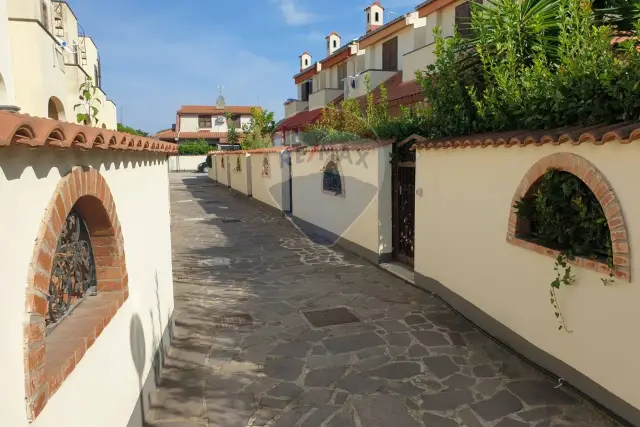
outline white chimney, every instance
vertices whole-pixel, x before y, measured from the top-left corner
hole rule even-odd
[[[300,71],[302,71],[306,69],[313,64],[311,63],[312,58],[310,54],[308,52],[304,52],[303,54],[299,56],[300,62]]]
[[[365,9],[366,17],[366,32],[368,33],[374,31],[382,26],[384,21],[383,16],[384,8],[380,2],[376,0],[375,2]]]
[[[327,45],[327,56],[330,56],[332,54],[341,47],[341,38],[337,32],[333,32],[326,37]]]

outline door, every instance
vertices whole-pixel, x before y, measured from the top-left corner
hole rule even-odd
[[[414,266],[414,237],[415,221],[414,217],[415,207],[415,156],[414,152],[408,150],[409,144],[405,147],[398,147],[394,157],[398,160],[393,163],[393,177],[392,181],[393,195],[392,229],[393,249],[393,255],[394,259],[403,263]]]

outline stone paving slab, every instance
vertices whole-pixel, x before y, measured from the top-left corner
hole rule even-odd
[[[172,226],[176,324],[174,341],[162,372],[160,384],[152,399],[147,421],[153,426],[272,427],[607,427],[619,425],[586,402],[564,389],[554,389],[555,384],[536,370],[502,349],[437,300],[338,248],[322,246],[301,235],[291,223],[197,174],[171,174]],[[360,322],[313,329],[300,313],[343,306],[357,316]],[[221,315],[250,320],[239,324],[224,324]]]

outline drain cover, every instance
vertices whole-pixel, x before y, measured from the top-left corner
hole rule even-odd
[[[311,325],[315,327],[323,327],[337,325],[360,322],[360,320],[350,311],[346,308],[341,307],[331,309],[311,311],[302,313]]]
[[[242,220],[232,218],[228,218],[226,219],[222,219],[222,223],[240,223],[241,221]]]
[[[213,326],[217,328],[233,328],[251,325],[253,324],[253,319],[249,314],[239,313],[241,314],[222,315],[213,317]]]

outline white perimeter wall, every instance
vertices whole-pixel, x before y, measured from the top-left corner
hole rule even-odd
[[[231,188],[246,195],[251,195],[251,189],[250,168],[251,156],[246,154],[232,154],[228,156],[231,168],[230,171],[230,184]],[[240,163],[240,171],[236,170],[238,159]]]
[[[273,152],[269,153],[252,154],[251,161],[252,197],[264,203],[281,210],[290,210],[288,183],[289,175],[289,168],[286,156],[289,154],[281,152]],[[263,164],[264,158],[268,158],[270,168],[270,172],[269,176],[262,176]]]
[[[305,153],[292,151],[293,195],[293,215],[363,247],[377,254],[391,253],[391,166],[388,160],[392,145],[360,151],[355,150],[314,152]],[[338,156],[342,180],[343,194],[337,195],[323,191],[323,174],[321,170],[328,162],[332,155]]]
[[[0,268],[2,272],[4,319],[0,334],[3,350],[0,354],[0,425],[9,427],[57,427],[114,427],[126,426],[137,400],[141,385],[148,375],[157,345],[173,311],[173,293],[171,255],[169,195],[166,157],[162,154],[71,150],[27,149],[21,147],[2,148],[0,160],[0,190],[4,207],[0,212],[0,234],[5,242],[0,249]],[[37,232],[59,180],[76,165],[90,166],[98,170],[105,178],[113,195],[122,229],[129,280],[129,297],[93,345],[32,424],[27,423],[25,403],[23,332],[26,281]],[[135,318],[141,321],[144,339],[131,343],[130,328]],[[146,362],[140,378],[134,364],[132,348],[144,353]]]
[[[199,155],[195,156],[173,156],[169,157],[169,171],[172,172],[193,171],[197,170],[198,165],[206,161],[206,155]]]

